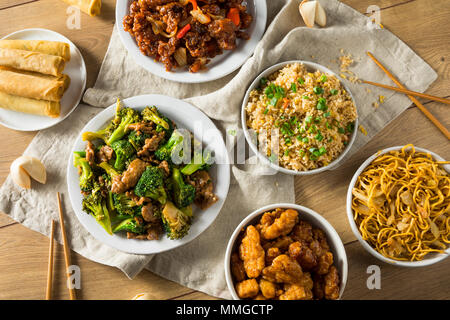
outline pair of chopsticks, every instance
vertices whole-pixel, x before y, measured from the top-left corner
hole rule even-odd
[[[55,220],[52,220],[51,225],[50,243],[49,250],[48,273],[47,282],[46,299],[51,301],[52,289],[53,276],[53,272],[54,258],[53,260],[54,252],[54,238]],[[68,243],[65,228],[63,213],[60,196],[60,192],[57,192],[57,196],[59,211],[59,215],[61,232],[63,241],[64,253],[66,268],[66,275],[68,280],[70,280],[69,266],[71,265],[70,260],[70,250],[68,246]],[[76,300],[75,288],[69,288],[70,300]]]
[[[450,104],[450,100],[443,98],[437,97],[430,95],[412,91],[406,89],[370,52],[366,52],[369,56],[386,74],[398,87],[394,87],[390,86],[369,81],[362,81],[365,83],[376,86],[395,91],[407,94],[410,99],[424,114],[428,119],[432,121],[437,128],[450,140],[450,133],[429,111],[414,97],[420,97],[439,102],[447,104]]]

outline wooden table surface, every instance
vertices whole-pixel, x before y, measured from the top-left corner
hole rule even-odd
[[[345,244],[349,262],[349,277],[343,299],[450,299],[450,258],[432,266],[419,269],[394,267],[376,260],[365,251],[353,235],[348,224],[345,211],[345,197],[348,184],[357,167],[370,155],[382,148],[411,143],[431,150],[450,160],[450,143],[415,106],[411,105],[403,114],[393,121],[356,155],[332,175],[326,173],[297,179],[295,184],[296,202],[319,212],[338,230]],[[342,1],[364,14],[370,5],[377,4],[381,9],[381,23],[406,43],[438,73],[438,78],[426,93],[449,98],[450,76],[450,0],[347,0]],[[88,68],[88,87],[93,86],[107,48],[114,23],[115,0],[103,0],[102,15],[94,18],[81,14],[81,29],[69,30],[66,25],[67,15],[67,5],[59,0],[0,0],[0,37],[21,29],[39,27],[58,31],[72,40],[82,52]],[[0,214],[0,299],[45,299],[48,248],[48,238],[17,223],[4,214]],[[72,251],[72,263],[81,266],[81,289],[76,294],[83,299],[129,299],[139,292],[148,292],[154,299],[210,299],[214,298],[157,276],[145,270],[133,280],[129,280],[120,270],[90,261]],[[18,132],[0,126],[0,185],[6,179],[11,161],[21,155],[36,133],[32,132]],[[62,246],[56,245],[54,298],[65,299],[69,297],[64,274],[64,263]],[[448,129],[450,121],[448,106],[425,100],[420,100]],[[381,269],[381,289],[368,290],[366,283],[368,278],[367,269],[369,265],[378,265]]]

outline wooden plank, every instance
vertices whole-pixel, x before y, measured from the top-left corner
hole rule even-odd
[[[0,229],[0,270],[5,271],[0,273],[0,299],[44,299],[45,295],[47,268],[48,238],[19,224],[15,224]],[[93,262],[73,252],[71,252],[72,264],[80,266],[81,272],[81,290],[77,290],[77,298],[82,299],[130,299],[138,293],[147,292],[155,299],[165,299],[191,292],[191,290],[157,276],[145,270],[132,281],[126,278],[120,270]],[[65,266],[64,262],[63,247],[57,243],[55,250],[54,290],[53,295],[54,299],[69,299],[64,270]]]
[[[101,16],[95,17],[91,17],[81,12],[80,29],[69,29],[66,24],[69,17],[66,11],[69,5],[60,0],[47,0],[43,1],[32,2],[25,5],[13,7],[6,10],[0,10],[0,19],[2,26],[0,33],[0,38],[12,32],[27,28],[43,28],[56,31],[69,38],[80,50],[85,60],[88,71],[87,87],[92,87],[96,79],[104,55],[108,46],[114,22],[115,0],[103,0]],[[20,15],[20,22],[19,24],[17,18]]]
[[[349,183],[355,171],[369,156],[384,148],[412,143],[417,146],[431,150],[439,154],[446,159],[450,159],[450,145],[447,140],[433,124],[421,114],[418,108],[410,108],[392,122],[368,144],[348,160],[340,167],[333,171],[327,171],[316,175],[299,177],[295,179],[296,202],[317,211],[327,219],[336,229],[345,243],[355,240],[346,217],[346,195]],[[444,123],[450,124],[450,116],[447,106],[433,102],[426,105],[429,110]],[[383,105],[379,108],[387,107]]]
[[[0,10],[7,9],[14,7],[19,6],[33,2],[37,2],[39,0],[2,0],[2,1],[0,4]]]

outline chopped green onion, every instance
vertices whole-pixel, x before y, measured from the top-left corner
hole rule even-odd
[[[265,116],[268,112],[269,110],[267,107],[264,112]]]
[[[321,87],[317,87],[317,86],[313,88],[313,90],[315,94],[321,94],[323,93],[323,89]]]
[[[321,141],[323,140],[323,135],[322,137],[321,133],[318,133],[315,137],[316,140]]]
[[[321,155],[326,153],[327,151],[325,147],[321,147],[319,150],[319,151]]]
[[[292,142],[290,138],[285,138],[285,143],[290,145],[291,143],[292,145]]]
[[[338,90],[336,89],[331,89],[330,91],[332,95],[336,95],[338,92]]]
[[[310,100],[311,99],[307,96],[305,95],[301,97],[306,100]]]
[[[307,123],[311,123],[312,119],[312,116],[308,116],[305,118],[305,122]]]
[[[297,87],[295,83],[292,83],[291,86],[291,91],[295,93],[297,92]]]
[[[308,143],[309,141],[310,140],[306,137],[302,138],[302,140],[303,143]]]
[[[345,129],[341,127],[339,127],[338,130],[339,133],[344,134],[345,133]]]
[[[325,124],[328,129],[332,129],[331,125],[328,123],[328,120]]]
[[[288,156],[289,154],[289,149],[286,149],[284,153],[285,156]]]
[[[260,79],[260,84],[261,86],[265,86],[267,84],[268,80],[268,79],[263,77],[263,78]]]
[[[327,76],[324,74],[323,73],[320,79],[321,82],[326,82],[327,80]]]
[[[317,117],[313,120],[317,123],[321,123],[320,122],[322,118],[321,117]]]
[[[329,112],[327,112],[322,115],[326,118],[327,118],[331,116],[331,113]]]
[[[302,136],[301,135],[297,135],[296,139],[300,141],[302,140]]]
[[[300,79],[299,77],[298,82],[303,85],[305,82],[305,80],[301,78]]]
[[[354,130],[355,125],[354,124],[353,122],[352,122],[348,124],[346,128],[347,132],[352,133]]]
[[[306,131],[304,127],[300,127],[299,130],[300,133],[305,133]]]
[[[319,97],[318,102],[316,106],[317,109],[323,111],[327,111],[328,108],[326,104],[326,99],[322,98],[320,98]]]

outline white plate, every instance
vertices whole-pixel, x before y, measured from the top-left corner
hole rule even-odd
[[[214,57],[207,66],[208,69],[197,73],[191,73],[187,70],[183,68],[176,69],[170,72],[165,71],[164,63],[154,61],[154,58],[143,55],[139,49],[136,42],[132,36],[124,30],[122,20],[129,12],[129,8],[132,1],[130,0],[117,1],[116,8],[116,22],[120,37],[125,47],[137,63],[150,72],[158,76],[169,80],[186,83],[200,83],[215,80],[223,77],[238,69],[253,53],[257,44],[264,34],[267,17],[267,9],[266,0],[248,0],[247,3],[248,12],[253,16],[253,21],[249,29],[246,30],[250,36],[249,40],[238,39],[238,44],[236,49],[231,51],[224,50],[224,54]]]
[[[160,240],[149,241],[145,240],[127,239],[125,234],[109,235],[96,221],[92,216],[82,211],[82,197],[80,193],[78,171],[73,165],[73,152],[69,158],[67,173],[67,179],[69,195],[73,208],[81,224],[98,240],[121,251],[137,254],[153,254],[173,249],[189,242],[194,239],[210,226],[221,210],[228,192],[230,180],[230,172],[228,156],[221,133],[207,116],[196,108],[186,102],[162,95],[142,95],[123,100],[123,105],[141,111],[145,106],[154,105],[165,115],[176,123],[178,128],[185,128],[194,133],[197,139],[202,140],[204,147],[213,151],[217,162],[212,165],[210,172],[214,185],[214,191],[220,200],[205,211],[194,207],[194,220],[189,232],[184,238],[177,240],[171,240],[164,235]],[[75,142],[72,151],[78,151],[85,149],[86,142],[81,140],[81,132],[90,131],[96,131],[106,126],[114,116],[115,110],[114,104],[97,115],[83,128]],[[196,125],[201,124],[201,129]]]
[[[36,28],[34,29],[26,29],[12,33],[3,38],[11,40],[39,40],[58,41],[68,43],[70,46],[71,59],[66,65],[64,72],[71,78],[70,86],[64,94],[61,103],[61,115],[57,118],[53,118],[23,113],[4,109],[0,109],[0,124],[11,129],[22,131],[33,131],[45,129],[55,125],[69,116],[79,103],[86,85],[86,68],[84,60],[79,50],[69,39],[58,33],[51,30]]]

